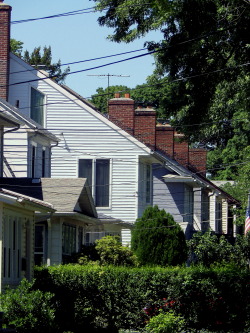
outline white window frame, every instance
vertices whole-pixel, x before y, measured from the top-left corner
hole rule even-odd
[[[109,161],[109,196],[108,205],[106,206],[97,206],[96,204],[96,207],[104,209],[110,209],[111,205],[111,196],[112,190],[111,192],[112,180],[111,182],[112,176],[112,159],[108,158],[79,158],[78,161],[78,176],[79,178],[80,167],[79,169],[80,160],[91,160],[92,162],[92,181],[91,192],[94,200],[96,203],[96,170],[97,162],[98,160]]]
[[[194,219],[194,196],[193,187],[184,184],[184,212],[183,221],[192,224]],[[190,199],[191,197],[191,201]]]
[[[43,109],[42,120],[41,122],[43,123],[38,122],[40,125],[46,127],[46,107],[45,109],[46,103],[46,95],[38,89],[32,86],[30,86],[30,118],[34,120],[35,122],[36,120],[32,118],[31,110],[32,106],[31,97],[32,99],[32,89],[36,91],[40,94],[43,95]]]
[[[42,246],[42,251],[36,251],[36,249],[34,246],[34,255],[42,255],[42,264],[46,263],[45,262],[45,235],[46,230],[45,229],[45,225],[43,224],[39,224],[35,225],[35,230],[38,227],[42,227],[42,238],[43,236],[42,243],[43,243]],[[36,231],[35,234],[36,236]]]
[[[30,141],[29,146],[29,164],[28,173],[28,177],[32,178],[36,178],[37,170],[37,143]],[[35,152],[35,155],[33,159],[33,156],[33,152]],[[33,171],[34,168],[34,173]]]

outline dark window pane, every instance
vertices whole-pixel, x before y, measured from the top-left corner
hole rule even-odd
[[[108,160],[103,160],[100,159],[96,160],[96,191],[95,195],[96,201],[96,206],[103,207],[108,207],[109,205],[109,197],[110,169],[110,161]]]
[[[79,169],[78,176],[83,178],[87,178],[88,184],[91,188],[92,190],[92,159],[80,159],[79,162]]]
[[[33,88],[31,88],[31,113],[30,115],[31,119],[32,119],[41,125],[44,125],[44,95],[37,90]]]

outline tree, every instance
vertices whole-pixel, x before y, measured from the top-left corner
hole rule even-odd
[[[211,113],[211,108],[215,105],[218,94],[218,89],[228,82],[232,83],[249,75],[249,60],[250,50],[249,46],[250,8],[248,1],[233,0],[229,2],[224,0],[173,0],[165,1],[153,0],[149,1],[141,0],[134,1],[127,0],[95,0],[97,9],[105,14],[100,16],[98,20],[100,25],[105,25],[114,29],[113,35],[109,36],[112,41],[119,42],[129,42],[144,35],[153,30],[159,30],[162,34],[162,40],[147,43],[148,49],[155,51],[156,71],[159,83],[169,85],[169,99],[165,102],[164,115],[172,118],[174,124],[193,141],[201,141],[215,144],[220,147],[221,137],[225,131],[224,123],[231,121],[232,113],[227,114],[227,105],[221,105]],[[221,124],[219,133],[216,129],[214,133],[215,124]],[[225,89],[224,93],[230,100],[230,93]],[[231,137],[226,133],[224,144]],[[238,110],[237,104],[232,114]]]
[[[11,52],[20,57],[21,57],[23,46],[23,42],[15,40],[16,39],[10,39],[10,46]]]
[[[28,63],[36,68],[39,68],[39,66],[43,66],[48,72],[51,78],[55,80],[58,83],[64,83],[65,79],[68,74],[70,70],[69,65],[63,72],[61,68],[61,63],[60,58],[56,63],[52,63],[52,54],[51,47],[44,46],[42,54],[41,52],[41,47],[36,47],[31,53],[26,50],[22,55],[23,47],[23,42],[14,39],[10,39],[10,44],[11,52],[18,56]]]
[[[70,69],[69,65],[63,72],[61,68],[61,63],[60,58],[56,63],[52,63],[52,56],[51,47],[44,46],[43,51],[43,53],[41,53],[41,47],[39,46],[34,49],[32,53],[30,53],[26,50],[23,57],[24,61],[25,61],[32,65],[36,68],[39,68],[39,66],[44,66],[45,68],[49,73],[50,77],[58,83],[64,83],[65,79],[68,74],[70,70]]]
[[[164,210],[160,210],[157,205],[153,207],[147,207],[144,212],[141,218],[138,218],[135,223],[134,228],[132,231],[132,237],[131,246],[138,258],[140,263],[144,265],[158,265],[162,266],[169,265],[177,265],[182,264],[186,261],[187,253],[186,243],[184,234],[180,226],[176,223],[171,215]]]
[[[100,87],[96,89],[97,94],[93,95],[89,102],[93,103],[96,106],[101,113],[106,113],[108,112],[107,108],[108,104],[108,100],[114,97],[114,93],[122,92],[120,93],[122,94],[130,92],[131,89],[126,86],[120,85],[116,85],[114,86],[110,86],[105,89]]]

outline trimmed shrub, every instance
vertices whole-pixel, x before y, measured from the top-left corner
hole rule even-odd
[[[187,248],[184,234],[180,226],[176,223],[171,215],[164,210],[160,210],[157,205],[153,207],[147,207],[144,212],[141,218],[138,218],[135,223],[132,233],[132,238],[131,245],[132,249],[138,257],[139,261],[142,265],[158,265],[162,266],[171,265],[180,265],[186,262],[187,258]]]
[[[156,316],[151,318],[149,322],[146,326],[144,332],[147,333],[176,333],[180,332],[184,329],[185,323],[184,319],[180,316],[176,315],[171,311],[167,312],[161,312]]]
[[[1,305],[1,309],[4,313],[4,321],[9,325],[14,325],[18,333],[49,333],[55,332],[55,311],[52,305],[52,299],[53,295],[49,292],[41,292],[43,291],[33,289],[33,284],[24,279],[16,289],[6,289],[4,293],[0,295]]]
[[[228,266],[209,268],[201,267],[179,268],[181,267],[171,268],[150,267],[137,268],[70,265],[56,267],[40,268],[36,273],[37,277],[36,286],[44,291],[48,291],[55,294],[56,320],[61,332],[67,331],[78,332],[116,332],[120,329],[142,329],[151,318],[159,314],[160,310],[166,312],[173,311],[176,315],[184,318],[187,332],[192,329],[199,331],[206,330],[214,332],[244,332],[245,327],[250,321],[250,271]]]

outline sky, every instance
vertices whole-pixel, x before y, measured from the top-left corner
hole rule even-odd
[[[97,21],[100,14],[89,10],[87,13],[76,15],[34,21],[16,24],[11,24],[11,38],[18,40],[23,42],[23,49],[31,52],[36,47],[51,46],[53,59],[53,62],[57,62],[60,58],[62,64],[107,56],[136,50],[144,48],[144,42],[150,40],[157,40],[161,37],[159,32],[153,32],[144,38],[128,44],[124,43],[115,43],[107,40],[107,36],[112,33],[112,28],[100,27]],[[89,70],[74,74],[68,75],[65,83],[79,94],[86,98],[90,98],[95,93],[98,87],[108,88],[108,74],[109,76],[109,85],[125,85],[132,88],[139,84],[145,83],[147,77],[153,73],[154,67],[154,59],[152,55],[148,55],[143,57],[107,66],[102,68]],[[84,9],[92,8],[95,2],[86,0],[45,0],[41,1],[35,0],[3,0],[12,7],[11,22],[34,18],[39,18]],[[141,51],[139,52],[122,55],[110,58],[70,65],[70,71],[76,71],[85,70],[112,62],[117,61],[138,55],[147,51]]]

